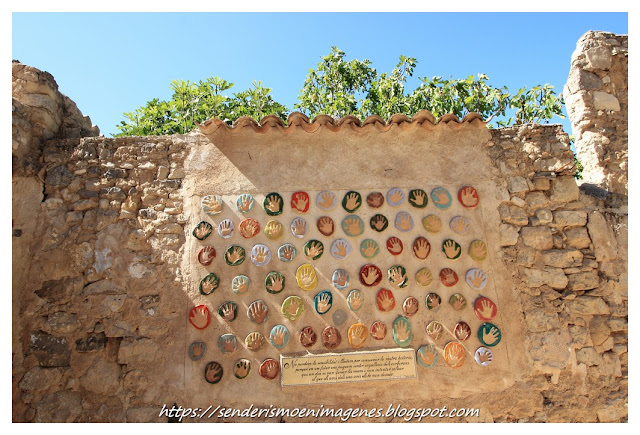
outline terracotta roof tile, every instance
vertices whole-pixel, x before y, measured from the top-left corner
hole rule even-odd
[[[453,114],[442,115],[438,120],[428,110],[421,110],[411,118],[404,114],[394,114],[386,123],[382,117],[375,115],[370,116],[363,121],[352,115],[338,119],[322,114],[310,121],[307,116],[299,112],[293,112],[288,116],[286,124],[276,115],[269,115],[263,118],[258,122],[250,117],[240,117],[230,126],[218,118],[214,118],[197,125],[201,132],[206,135],[211,134],[217,130],[235,133],[249,128],[256,132],[263,133],[272,130],[281,131],[287,133],[301,129],[310,133],[314,132],[321,128],[325,128],[334,133],[346,129],[357,131],[375,129],[381,132],[386,132],[394,128],[417,128],[432,129],[441,124],[449,125],[454,127],[464,124],[471,124],[483,127],[487,124],[480,114],[473,112],[468,114],[461,120]]]

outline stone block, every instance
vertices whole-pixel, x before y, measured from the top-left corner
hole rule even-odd
[[[528,224],[528,218],[524,210],[519,207],[503,204],[499,205],[499,211],[502,221],[511,224],[520,226],[524,226]]]
[[[151,339],[145,338],[141,338],[137,339],[124,339],[120,346],[118,354],[118,363],[123,364],[146,364],[154,361],[158,352],[159,348]]]
[[[97,295],[102,295],[125,294],[126,292],[124,289],[109,280],[102,280],[91,283],[85,286],[82,292],[84,296]]]
[[[592,318],[589,324],[589,330],[592,342],[594,346],[599,346],[603,344],[606,340],[610,338],[611,330],[608,325],[608,318],[605,316],[596,316]]]
[[[569,89],[572,94],[577,92],[580,90],[596,90],[602,88],[602,81],[596,74],[581,69],[573,68],[570,73],[567,81],[567,85]]]
[[[76,341],[76,351],[81,352],[92,352],[100,350],[106,348],[107,339],[106,335],[102,332],[98,332],[96,333],[90,333],[87,337],[78,339]]]
[[[587,223],[588,232],[593,242],[597,262],[610,261],[617,259],[618,257],[616,250],[617,243],[614,235],[604,216],[599,211],[593,211],[589,213],[588,225]]]
[[[553,239],[551,230],[547,227],[523,227],[520,234],[525,245],[540,250],[548,250],[553,248]]]
[[[594,106],[597,110],[601,110],[620,111],[621,109],[619,101],[615,96],[606,92],[600,91],[593,91],[593,102]]]
[[[546,194],[541,191],[535,191],[527,194],[525,198],[526,203],[528,207],[535,210],[536,209],[544,208],[548,206],[550,201]]]
[[[87,373],[80,378],[80,383],[83,388],[92,393],[97,394],[111,395],[116,392],[120,383],[120,379],[121,369],[119,364],[113,361],[109,361],[103,358],[97,357],[88,370]]]
[[[542,252],[543,263],[546,265],[558,268],[562,268],[577,267],[582,265],[583,255],[579,250],[551,250],[549,251]]]
[[[554,226],[563,228],[576,227],[582,227],[587,225],[587,212],[583,211],[554,211],[553,214],[553,222]]]
[[[68,345],[66,338],[62,337],[56,337],[42,331],[33,331],[30,336],[30,344],[29,348],[38,361],[41,367],[64,367],[69,366],[71,352]]]
[[[75,391],[71,391],[63,390],[44,396],[40,402],[35,405],[36,411],[34,422],[43,423],[49,423],[53,422],[68,423],[76,421],[83,411],[82,404],[82,393]]]
[[[63,312],[57,312],[49,315],[47,319],[47,322],[52,331],[58,333],[69,333],[73,332],[77,329],[79,325],[76,314]]]
[[[529,191],[529,187],[526,179],[522,177],[511,177],[508,181],[508,188],[509,192],[514,193],[521,193]]]
[[[599,287],[599,277],[597,271],[590,271],[588,272],[584,272],[568,275],[569,283],[569,288],[574,291],[580,291],[593,289]]]
[[[583,227],[575,227],[577,228],[572,228],[565,231],[566,241],[567,245],[572,248],[579,249],[586,249],[590,247],[591,241],[587,228]]]
[[[557,203],[568,203],[579,199],[580,193],[578,186],[574,177],[572,176],[560,176],[553,180],[550,192],[550,200]]]
[[[599,297],[583,296],[579,296],[574,299],[566,301],[565,304],[570,314],[579,315],[610,315],[610,309],[603,299]]]
[[[547,285],[555,289],[565,289],[568,283],[568,278],[561,269],[553,268],[546,268],[542,270],[538,269],[532,269],[522,268],[526,283],[530,287],[536,288]]]
[[[517,244],[519,234],[518,227],[508,224],[502,223],[499,228],[500,240],[500,246],[512,246]]]
[[[586,347],[579,349],[576,353],[576,358],[578,363],[582,363],[588,366],[596,366],[602,363],[602,358],[600,354],[592,347]]]
[[[550,187],[551,183],[549,178],[542,177],[538,177],[533,179],[534,190],[542,191],[546,191],[550,189]]]
[[[20,389],[24,391],[43,391],[58,385],[62,379],[63,369],[59,368],[52,368],[34,367],[24,375],[19,384]]]
[[[597,47],[591,48],[585,51],[585,57],[587,64],[584,69],[589,71],[598,70],[608,70],[612,64],[612,60],[611,51],[609,48],[600,46],[602,47]]]

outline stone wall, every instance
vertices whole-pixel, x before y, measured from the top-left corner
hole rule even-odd
[[[571,59],[571,67],[567,83],[564,89],[564,97],[575,137],[575,144],[578,158],[584,166],[583,176],[585,182],[593,184],[617,194],[627,195],[628,182],[628,36],[603,32],[588,32],[580,38]]]
[[[167,421],[157,416],[163,404],[236,406],[261,405],[385,406],[396,400],[407,406],[447,406],[480,408],[480,418],[455,421],[626,421],[628,414],[626,200],[589,186],[579,187],[572,175],[573,155],[562,127],[530,125],[491,130],[472,117],[462,122],[447,116],[438,122],[425,113],[413,119],[395,117],[388,123],[373,118],[363,126],[348,119],[338,122],[322,117],[312,124],[300,117],[291,118],[287,129],[268,118],[259,125],[244,118],[232,130],[209,123],[202,132],[182,136],[108,139],[103,137],[55,138],[30,143],[40,160],[14,146],[13,208],[13,421]],[[196,286],[203,273],[195,258],[198,244],[191,235],[194,225],[205,217],[198,206],[203,193],[265,192],[271,187],[287,192],[300,188],[343,189],[358,183],[357,188],[372,189],[402,185],[457,185],[466,181],[476,184],[485,202],[482,219],[491,253],[490,273],[498,293],[504,340],[496,354],[496,371],[483,371],[471,360],[458,370],[442,365],[430,372],[419,367],[418,380],[359,383],[339,387],[282,387],[257,375],[243,384],[226,371],[226,382],[212,386],[202,382],[201,367],[186,357],[186,348],[195,334],[186,317],[199,298]],[[217,355],[217,338],[224,325],[214,320],[203,336],[217,359],[227,365],[236,359]],[[331,165],[308,164],[316,178],[303,181],[300,164],[329,156]],[[14,114],[14,142],[17,128],[43,138],[41,131],[19,123]],[[414,349],[425,341],[423,323],[418,325]],[[340,170],[345,158],[353,163],[351,172]],[[388,158],[394,150],[400,158]]]

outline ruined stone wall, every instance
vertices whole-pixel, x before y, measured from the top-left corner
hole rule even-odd
[[[564,97],[575,137],[575,145],[578,159],[584,166],[583,176],[585,182],[593,184],[617,194],[627,195],[628,182],[628,36],[602,32],[588,32],[580,38],[571,59],[571,67],[567,83],[564,89]]]
[[[557,126],[526,125],[488,131],[477,119],[461,123],[446,117],[436,124],[426,115],[419,119],[397,118],[387,125],[375,121],[364,127],[326,120],[283,128],[268,120],[260,127],[246,119],[233,130],[165,137],[123,138],[83,137],[33,142],[38,159],[14,149],[13,208],[13,331],[13,421],[167,421],[157,416],[163,404],[240,406],[257,405],[360,407],[381,406],[399,402],[406,406],[439,406],[480,408],[480,418],[457,418],[452,421],[626,421],[628,415],[626,198],[576,182],[572,175],[572,156],[567,135]],[[199,202],[204,194],[306,189],[345,189],[356,184],[363,191],[399,186],[459,185],[468,182],[477,186],[485,205],[481,217],[490,250],[490,276],[496,287],[504,340],[495,350],[495,366],[478,367],[471,357],[459,370],[441,363],[433,369],[418,368],[418,379],[323,386],[284,388],[253,373],[245,380],[234,379],[230,364],[239,356],[252,358],[255,372],[263,356],[277,356],[270,347],[256,357],[241,348],[232,357],[220,355],[216,342],[226,327],[217,317],[217,303],[198,294],[197,285],[204,271],[196,261],[198,243],[191,234],[195,223],[211,219],[202,213]],[[201,364],[187,358],[187,346],[198,335],[188,321],[188,312],[200,299],[211,305],[212,325],[199,336],[209,345],[207,360],[221,361],[225,369],[224,381],[213,386],[203,382]],[[418,320],[411,349],[427,342],[422,321]],[[220,263],[225,248],[218,235],[212,235]],[[310,182],[299,168],[303,161],[316,177]],[[359,163],[344,172],[340,155]],[[233,329],[247,324],[242,306]],[[350,350],[344,330],[341,351]],[[312,163],[329,155],[330,165]],[[283,169],[280,177],[264,168]],[[426,315],[423,298],[418,316]],[[383,347],[395,347],[389,338]]]

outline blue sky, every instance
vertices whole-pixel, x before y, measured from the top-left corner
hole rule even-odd
[[[210,76],[219,76],[235,84],[234,91],[247,89],[254,79],[273,89],[274,99],[290,108],[294,105],[306,75],[334,45],[346,52],[348,59],[370,59],[378,72],[391,71],[401,54],[418,58],[418,66],[406,89],[411,90],[418,84],[418,77],[439,75],[458,78],[479,73],[489,74],[491,84],[515,91],[522,86],[550,83],[561,93],[568,74],[571,55],[580,36],[589,30],[602,30],[620,33],[628,33],[627,13],[411,13],[12,13],[12,58],[52,73],[62,92],[76,102],[83,114],[88,115],[106,136],[115,133],[123,112],[133,110],[155,97],[166,99],[170,97],[169,83],[175,79],[197,81]],[[571,132],[568,120],[555,119],[563,124],[566,131]]]

